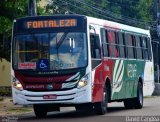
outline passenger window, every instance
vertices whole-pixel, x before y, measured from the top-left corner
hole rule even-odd
[[[118,51],[116,49],[116,33],[112,31],[108,31],[107,33],[108,37],[109,47],[109,53],[111,57],[117,57],[118,55]]]
[[[119,47],[119,42],[118,33],[116,32],[114,32],[115,38],[115,43],[116,49],[115,56],[118,57],[119,57],[119,52],[120,54]]]
[[[126,50],[127,54],[127,57],[130,58],[134,58],[133,49],[133,36],[129,34],[126,33],[125,36],[125,40],[126,48],[127,52]]]
[[[148,52],[147,39],[146,37],[142,37],[142,41],[143,53],[143,58],[147,60],[148,58],[149,60]]]
[[[137,58],[136,45],[136,39],[135,35],[131,36],[133,37],[133,48],[134,58],[136,59]]]
[[[105,39],[103,43],[104,55],[104,56],[109,57],[110,55],[110,44],[111,36],[107,33],[109,33],[106,29],[105,31]]]
[[[119,55],[121,58],[125,58],[125,51],[124,48],[125,50],[124,45],[123,34],[120,32],[118,33],[119,41]]]
[[[91,54],[92,58],[96,58],[100,59],[101,58],[101,54],[100,43],[99,36],[97,35],[90,35],[91,47]]]
[[[128,50],[129,54],[128,56],[130,57],[128,58],[132,58],[133,60],[134,56],[134,49],[133,51],[134,48],[134,44],[133,35],[129,35],[129,37],[130,41]]]
[[[142,59],[142,51],[141,44],[141,40],[139,36],[135,36],[136,42],[136,49],[137,59]]]
[[[151,60],[152,59],[151,50],[150,38],[148,36],[147,38],[147,42],[148,52],[149,60]]]

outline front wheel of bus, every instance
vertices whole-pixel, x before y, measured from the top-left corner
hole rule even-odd
[[[43,105],[33,105],[34,112],[36,116],[36,117],[41,118],[46,117],[47,113],[47,111],[44,107]]]
[[[139,81],[138,83],[137,92],[137,96],[134,101],[135,105],[136,110],[137,109],[141,109],[143,106],[143,87],[141,83]]]
[[[94,105],[95,113],[99,115],[104,115],[107,111],[107,110],[108,96],[106,86],[104,88],[103,97],[103,101],[95,103]]]

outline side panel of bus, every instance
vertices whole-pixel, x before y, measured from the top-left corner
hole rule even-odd
[[[143,88],[144,96],[150,95],[153,93],[154,87],[153,63],[152,59],[148,56],[146,59],[145,55],[145,51],[144,51],[146,47],[143,49],[141,49],[142,56],[143,55],[144,59],[136,59],[138,58],[139,54],[136,54],[136,58],[135,57],[131,58],[124,58],[116,57],[116,53],[114,57],[103,57],[105,52],[103,51],[105,51],[103,43],[103,39],[102,39],[104,35],[100,32],[102,27],[97,25],[92,25],[95,29],[95,33],[98,34],[101,45],[102,57],[101,59],[102,61],[99,65],[92,70],[93,94],[92,92],[93,100],[93,102],[98,102],[102,100],[104,86],[107,85],[108,93],[109,100],[121,100],[129,98],[133,98],[137,97],[137,90],[138,82],[142,82]],[[135,39],[137,35],[131,32],[126,32],[123,34],[128,34],[132,36]],[[139,52],[137,45],[139,44],[135,44],[135,49],[132,50],[136,51],[133,53],[139,53],[138,50]],[[147,38],[147,36],[143,37],[143,33],[141,36],[139,33],[138,38],[140,38],[140,41],[143,41],[142,38]],[[119,31],[115,30],[113,31],[117,33],[118,35]],[[126,50],[131,50],[129,46],[125,48],[129,48]]]

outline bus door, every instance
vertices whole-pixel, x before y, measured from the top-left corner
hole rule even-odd
[[[99,35],[97,34],[90,34],[90,38],[91,50],[91,54],[92,68],[93,69],[98,66],[101,62],[101,53],[100,42]]]
[[[94,83],[93,97],[96,98],[93,100],[97,101],[101,101],[102,100],[103,86],[104,82],[103,81],[103,68],[101,64],[102,61],[101,56],[102,56],[101,51],[101,45],[100,45],[101,43],[100,42],[99,35],[95,33],[90,33],[90,42],[91,52],[90,50],[91,54],[91,58],[92,72],[92,80]]]

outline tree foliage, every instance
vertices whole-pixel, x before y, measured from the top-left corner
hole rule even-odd
[[[141,19],[146,22],[148,22],[152,21],[153,17],[153,14],[151,12],[152,8],[151,7],[153,3],[153,0],[139,0],[139,2],[136,7],[137,13],[137,17]]]
[[[131,25],[145,28],[147,24],[147,26],[151,24],[153,20],[153,16],[152,7],[154,1],[152,0],[97,0],[99,1],[95,0],[52,0],[52,4],[49,5],[48,10],[49,8],[52,12],[52,14],[59,14],[71,13],[82,14],[86,15],[100,18],[105,19],[107,19],[123,23]]]
[[[12,24],[13,19],[19,17],[26,16],[27,12],[26,7],[27,9],[27,1],[25,0],[1,0],[0,3],[0,34],[8,33],[7,34],[7,35],[9,34],[10,36],[11,32]]]

